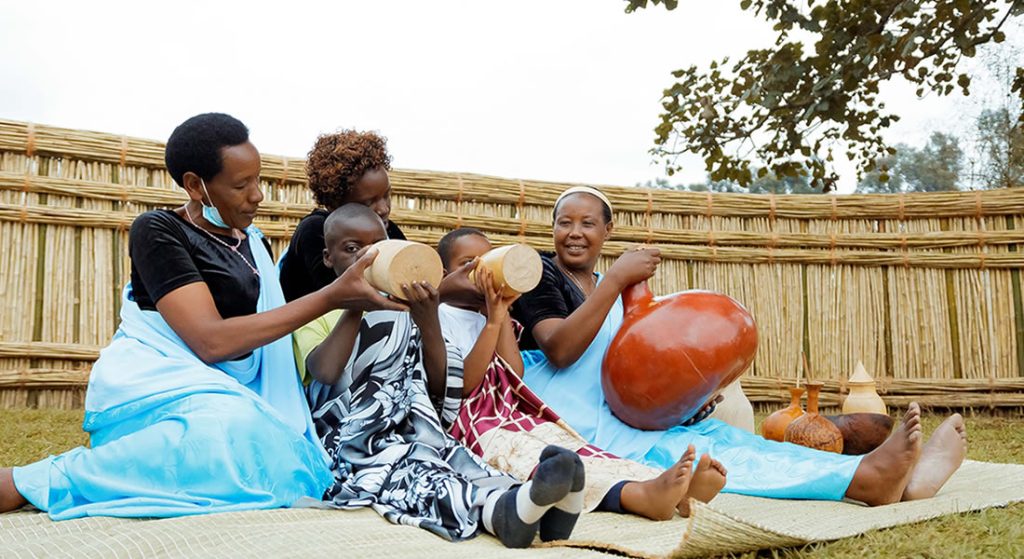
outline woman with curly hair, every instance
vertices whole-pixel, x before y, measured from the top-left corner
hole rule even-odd
[[[324,264],[324,222],[332,211],[348,203],[358,203],[370,208],[385,222],[388,239],[405,239],[403,233],[389,218],[391,207],[390,195],[391,189],[388,173],[391,162],[384,137],[372,131],[343,130],[338,132],[320,135],[307,157],[306,169],[309,186],[319,207],[301,220],[281,261],[280,278],[286,300],[291,301],[318,290],[334,281],[335,273]]]

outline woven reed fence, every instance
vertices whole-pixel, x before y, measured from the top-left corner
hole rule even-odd
[[[602,186],[615,206],[615,235],[605,248],[604,268],[625,248],[643,242],[660,246],[664,259],[651,287],[660,294],[696,287],[722,291],[745,303],[759,323],[761,344],[754,365],[743,383],[754,402],[783,401],[783,390],[801,371],[802,354],[806,354],[810,377],[826,380],[825,405],[835,404],[857,359],[878,377],[881,391],[890,404],[904,404],[913,398],[928,406],[1024,407],[1024,331],[1020,271],[1024,264],[1024,190],[870,196],[703,194]],[[153,208],[179,206],[185,198],[164,169],[162,142],[0,120],[0,407],[80,407],[90,364],[118,325],[119,293],[129,276],[126,233],[135,215]],[[392,173],[393,217],[411,239],[431,243],[455,226],[477,226],[499,243],[521,240],[539,249],[550,249],[550,211],[555,197],[568,185],[465,174],[396,170]],[[304,182],[303,159],[264,155],[262,181],[266,196],[258,222],[280,255],[299,219],[313,206]]]

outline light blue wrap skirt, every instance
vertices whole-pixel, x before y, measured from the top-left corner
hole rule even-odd
[[[623,309],[621,296],[610,311],[595,339],[577,362],[564,369],[555,368],[540,351],[524,351],[523,356],[526,367],[524,379],[528,386],[590,443],[616,455],[659,468],[668,468],[680,458],[691,443],[699,455],[705,453],[720,461],[728,469],[726,492],[773,498],[835,500],[842,500],[862,457],[819,451],[788,443],[773,442],[715,419],[708,419],[691,426],[677,426],[665,431],[645,431],[627,425],[615,416],[604,399],[600,376],[605,353],[622,322]]]
[[[326,453],[317,439],[296,370],[289,336],[255,350],[247,359],[209,365],[202,362],[155,311],[142,311],[130,297],[130,285],[124,291],[120,327],[92,369],[86,396],[84,428],[90,435],[90,448],[81,447],[14,470],[15,487],[30,503],[58,520],[87,516],[168,517],[215,512],[286,507],[304,498],[320,499],[333,480]],[[255,228],[249,228],[249,241],[260,275],[259,313],[284,304],[277,272]]]

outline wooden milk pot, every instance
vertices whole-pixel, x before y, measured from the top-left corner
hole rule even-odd
[[[844,442],[842,434],[839,428],[823,416],[818,414],[818,399],[823,383],[819,382],[807,382],[808,405],[806,414],[794,420],[786,427],[784,437],[785,441],[811,448],[838,453],[842,453]]]
[[[440,257],[434,249],[425,244],[402,240],[384,240],[372,245],[380,252],[364,273],[366,280],[375,288],[403,301],[405,297],[401,286],[405,284],[410,285],[414,282],[425,281],[437,288],[443,276],[443,267]]]
[[[847,380],[850,391],[843,404],[842,409],[842,414],[863,413],[873,413],[887,415],[888,413],[886,405],[882,398],[878,395],[875,381],[867,372],[862,362],[857,362],[854,374]]]
[[[486,267],[492,274],[495,288],[499,289],[503,287],[502,296],[509,297],[533,290],[539,284],[543,270],[541,259],[537,251],[525,244],[519,243],[493,249],[481,257],[478,266]],[[470,280],[474,279],[475,268],[470,274]]]

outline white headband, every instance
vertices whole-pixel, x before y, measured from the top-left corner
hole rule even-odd
[[[559,195],[555,202],[554,207],[557,207],[562,200],[570,195],[578,193],[586,193],[594,196],[600,199],[608,208],[610,213],[612,209],[612,206],[608,198],[601,192],[595,188],[588,186],[575,186],[567,189]]]

